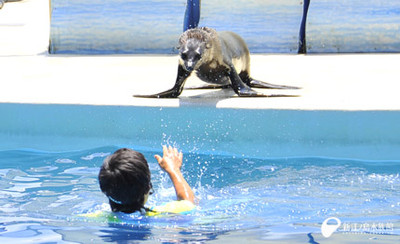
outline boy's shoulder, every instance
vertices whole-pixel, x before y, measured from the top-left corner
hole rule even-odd
[[[191,211],[195,208],[195,205],[191,202],[187,200],[181,200],[177,201],[174,201],[168,202],[162,205],[157,206],[150,208],[153,211],[149,211],[145,214],[148,216],[155,216],[161,214],[169,213],[178,214],[184,214]]]
[[[186,214],[194,209],[195,205],[191,202],[187,200],[180,200],[178,201],[174,201],[168,202],[159,206],[151,207],[151,211],[146,212],[146,216],[153,216],[169,214]],[[103,222],[114,223],[118,223],[123,222],[121,213],[114,213],[107,210],[104,209],[78,215],[78,217],[82,217],[97,221]]]

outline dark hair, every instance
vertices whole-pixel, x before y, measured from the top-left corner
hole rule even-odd
[[[144,206],[144,197],[152,188],[150,180],[150,172],[148,164],[144,156],[140,152],[125,148],[121,148],[105,159],[99,173],[98,177],[101,190],[109,199],[109,203],[113,212],[117,212],[120,211],[126,213],[133,213],[131,212],[146,210]]]

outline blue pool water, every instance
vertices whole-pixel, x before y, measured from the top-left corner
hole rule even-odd
[[[134,0],[115,0],[106,2],[97,0],[92,0],[83,2],[78,0],[63,1],[59,0],[52,0],[51,38],[51,53],[83,54],[138,53],[162,53],[167,54],[176,53],[177,41],[183,30],[184,15],[186,7],[186,0],[150,0],[146,1]],[[229,1],[214,0],[202,1],[201,10],[200,26],[207,26],[220,30],[229,30],[237,32],[245,38],[252,52],[263,52],[296,53],[298,46],[298,35],[300,22],[302,15],[302,6],[299,2],[291,0],[281,0],[281,4],[272,3],[268,1],[238,1],[231,5]]]
[[[325,218],[334,216],[342,220],[342,226],[330,237],[331,241],[342,241],[348,238],[373,241],[392,240],[395,244],[400,238],[400,192],[399,124],[400,112],[284,111],[230,110],[207,108],[155,108],[87,106],[0,104],[0,111],[4,116],[0,123],[0,243],[98,243],[107,242],[126,243],[140,241],[155,242],[224,242],[263,241],[280,242],[288,239],[290,243],[324,242],[320,227]],[[148,201],[150,206],[173,200],[175,193],[166,175],[161,171],[153,158],[154,153],[161,154],[161,144],[177,145],[184,153],[184,174],[199,200],[199,207],[188,215],[155,217],[144,217],[139,214],[121,215],[122,224],[80,217],[79,214],[98,210],[109,211],[106,199],[99,189],[97,179],[99,167],[106,156],[121,147],[129,147],[142,152],[149,161],[155,192]],[[363,228],[348,229],[355,225],[363,225]],[[266,127],[276,128],[281,128],[275,133]],[[267,133],[274,140],[267,140]]]
[[[83,1],[77,0],[51,0],[52,11],[50,41],[50,53],[69,54],[110,54],[133,53],[153,53],[176,54],[177,41],[182,32],[184,16],[187,0],[114,0],[110,1],[90,0]],[[400,36],[399,32],[400,14],[400,2],[396,0],[318,0],[310,3],[306,25],[306,32],[307,52],[311,53],[362,52],[400,52]],[[303,1],[299,0],[237,0],[233,2],[228,0],[208,0],[201,3],[200,26],[208,26],[221,31],[226,30],[234,31],[243,37],[252,53],[297,53],[298,48],[300,24],[303,16]]]

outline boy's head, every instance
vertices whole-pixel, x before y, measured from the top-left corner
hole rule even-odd
[[[116,212],[119,211],[129,213],[144,209],[144,205],[146,200],[146,197],[152,187],[150,180],[150,172],[147,161],[142,154],[130,149],[125,148],[117,150],[114,154],[107,157],[104,161],[98,176],[101,190],[109,199],[109,201],[112,211]]]

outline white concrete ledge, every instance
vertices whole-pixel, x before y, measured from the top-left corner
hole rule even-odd
[[[34,55],[46,53],[49,45],[50,20],[49,11],[49,0],[22,0],[24,1],[12,2],[6,2],[0,12],[0,56]]]
[[[51,56],[44,55],[0,57],[2,78],[0,93],[0,102],[5,103],[79,104],[102,105],[153,106],[210,106],[220,108],[281,109],[328,110],[400,110],[400,99],[398,93],[400,86],[399,54],[376,55],[327,55],[309,56],[287,55],[252,55],[252,76],[268,82],[303,87],[299,90],[279,90],[257,89],[267,94],[286,94],[299,95],[299,97],[259,98],[239,98],[230,90],[185,90],[178,99],[156,99],[132,98],[132,94],[150,94],[160,92],[172,87],[176,78],[178,57],[174,56]],[[199,81],[191,78],[186,85],[190,86]]]

